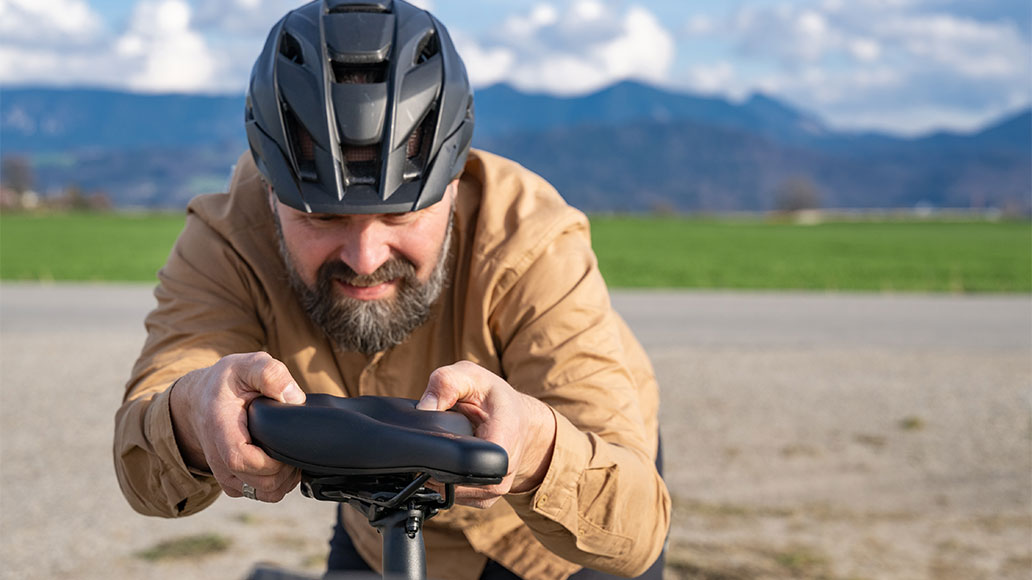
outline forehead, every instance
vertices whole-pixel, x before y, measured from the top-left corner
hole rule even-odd
[[[455,208],[455,199],[454,195],[457,189],[458,180],[451,182],[446,189],[442,199],[425,208],[414,211],[375,213],[356,213],[352,214],[342,213],[306,212],[295,208],[282,202],[275,193],[275,189],[263,179],[262,181],[274,210],[278,214],[287,214],[292,216],[324,221],[351,219],[390,219],[394,221],[404,220],[407,216],[413,218],[426,215],[434,215],[440,213],[450,214]]]
[[[279,214],[298,219],[304,219],[322,221],[326,222],[333,221],[378,220],[387,220],[396,221],[410,219],[426,214],[429,208],[415,212],[401,212],[374,214],[345,214],[310,212],[306,212],[298,210],[275,199],[275,205]]]

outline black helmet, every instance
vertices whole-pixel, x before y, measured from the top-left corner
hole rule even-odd
[[[449,182],[462,173],[473,134],[473,98],[466,71],[444,26],[427,12],[401,0],[317,0],[290,12],[274,27],[252,71],[246,106],[247,136],[257,167],[272,185],[280,201],[303,212],[344,214],[409,212],[422,209],[440,201]]]

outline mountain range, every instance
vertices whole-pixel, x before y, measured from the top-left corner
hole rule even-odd
[[[1032,202],[1032,111],[1025,110],[970,134],[938,133],[915,138],[832,130],[817,116],[759,93],[740,103],[718,98],[676,93],[637,83],[623,82],[586,96],[567,98],[523,93],[504,84],[477,91],[475,146],[513,158],[551,181],[573,205],[589,211],[760,211],[775,208],[785,184],[805,180],[818,195],[821,206],[837,208],[994,207],[1027,213]],[[28,160],[35,177],[35,188],[47,194],[73,185],[87,192],[105,192],[117,206],[180,208],[195,194],[223,190],[232,166],[244,148],[243,96],[143,95],[96,89],[4,88],[0,94],[0,154]]]

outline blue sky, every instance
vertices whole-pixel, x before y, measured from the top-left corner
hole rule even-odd
[[[527,0],[418,0],[448,25],[477,87],[505,81],[527,91],[566,95],[582,94],[629,77],[676,90],[739,99],[761,91],[815,113],[834,127],[914,134],[942,128],[970,130],[1032,103],[1032,2],[1025,0]],[[97,85],[145,92],[242,93],[252,63],[270,26],[287,10],[300,4],[299,0],[67,0],[57,3],[34,0],[0,0],[0,82],[4,85]]]

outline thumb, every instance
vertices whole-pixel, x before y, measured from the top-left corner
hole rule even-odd
[[[438,368],[430,375],[427,387],[417,406],[418,410],[435,410],[442,411],[450,409],[463,397],[468,388],[468,380],[459,364]]]
[[[291,375],[286,366],[281,362],[264,353],[260,353],[248,361],[244,371],[244,383],[248,384],[262,395],[287,404],[303,404],[306,399],[305,395]]]
[[[439,410],[439,399],[436,394],[428,390],[423,395],[415,407],[419,410],[430,411]]]
[[[287,404],[296,405],[300,405],[305,403],[306,397],[304,393],[297,384],[296,382],[292,381],[280,392],[279,400]]]

